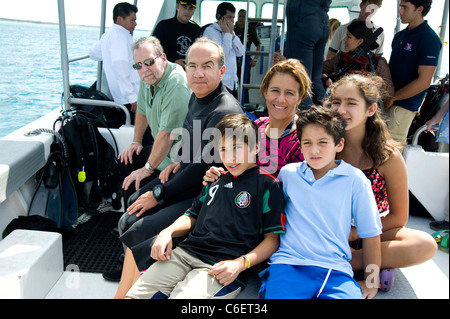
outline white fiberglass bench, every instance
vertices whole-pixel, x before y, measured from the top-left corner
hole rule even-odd
[[[62,238],[61,234],[53,232],[49,232],[26,230],[15,230],[0,242],[0,299],[30,299],[32,298],[43,299],[57,281],[63,272],[63,261]]]
[[[418,129],[414,135],[412,143],[404,149],[403,154],[407,166],[409,190],[420,202],[435,220],[440,221],[445,219],[448,215],[449,191],[449,153],[430,152],[424,151],[422,147],[418,144],[418,138],[421,133],[425,131],[426,125]]]

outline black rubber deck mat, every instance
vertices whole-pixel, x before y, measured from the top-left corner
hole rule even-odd
[[[64,264],[65,270],[73,270],[83,272],[102,273],[109,270],[117,269],[120,264],[119,258],[123,251],[123,247],[117,236],[112,234],[111,230],[117,226],[117,222],[123,213],[119,212],[106,212],[101,214],[95,215],[87,222],[76,227],[74,231],[64,236],[63,243]]]

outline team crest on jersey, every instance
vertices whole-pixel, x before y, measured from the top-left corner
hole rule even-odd
[[[235,204],[240,208],[245,208],[249,206],[251,201],[251,195],[246,191],[242,191],[236,196],[235,200]]]

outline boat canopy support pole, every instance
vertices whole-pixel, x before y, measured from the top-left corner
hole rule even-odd
[[[400,31],[401,27],[401,20],[399,11],[401,0],[397,0],[397,19],[396,24],[395,33],[398,33]]]
[[[67,35],[66,28],[65,11],[64,0],[58,0],[59,27],[60,38],[61,56],[61,65],[63,76],[63,110],[69,110],[70,108],[69,98],[70,98],[69,73],[69,63],[67,43]]]
[[[106,27],[106,0],[102,0],[101,15],[100,30],[99,39],[101,38],[105,31]],[[96,89],[99,91],[103,90],[102,89],[103,66],[102,61],[101,60],[98,62],[97,73],[97,78]]]
[[[445,41],[447,25],[448,24],[449,4],[449,0],[445,0],[442,21],[440,28],[440,30],[439,35],[443,45],[441,51],[438,63],[437,70],[435,73],[435,78],[433,79],[437,80],[439,77],[439,70],[441,69],[442,65],[444,50],[446,50],[446,45]]]
[[[270,38],[271,40],[269,46],[269,55],[268,59],[269,65],[269,70],[273,63],[273,55],[275,51],[275,44],[278,34],[277,35],[278,26],[277,22],[278,20],[278,16],[279,0],[274,0],[273,2],[273,6],[272,19],[270,33],[271,33]],[[281,35],[282,37],[285,35]]]

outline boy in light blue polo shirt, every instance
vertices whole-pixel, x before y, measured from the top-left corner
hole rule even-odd
[[[379,281],[379,269],[381,262],[381,250],[380,245],[381,223],[370,182],[360,170],[342,161],[335,161],[336,153],[342,151],[344,144],[345,122],[331,110],[321,107],[312,106],[308,111],[302,111],[297,122],[297,132],[303,154],[305,158],[305,162],[289,164],[281,169],[279,178],[283,185],[283,191],[286,203],[286,234],[281,236],[279,250],[271,256],[271,264],[263,279],[260,297],[268,298],[373,298],[377,292]],[[352,221],[356,224],[359,237],[363,238],[366,266],[365,281],[358,284],[353,278],[353,273],[349,262],[352,255],[348,242]]]

